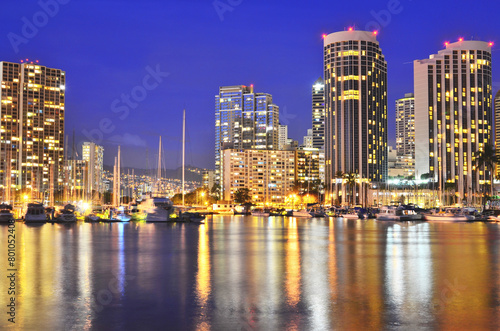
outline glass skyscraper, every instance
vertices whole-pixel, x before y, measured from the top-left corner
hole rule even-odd
[[[313,147],[320,149],[324,146],[325,142],[325,110],[324,81],[321,77],[313,83],[312,94],[312,125]]]
[[[278,149],[279,141],[279,107],[273,103],[272,95],[265,93],[254,93],[253,86],[237,85],[239,86],[227,86],[219,88],[219,94],[215,96],[215,158],[216,180],[220,182],[220,177],[223,173],[221,155],[221,151],[225,149]]]

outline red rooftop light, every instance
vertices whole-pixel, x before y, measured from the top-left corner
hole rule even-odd
[[[322,37],[324,40],[327,36],[327,34],[323,34]]]
[[[348,31],[352,32],[353,31],[353,27],[350,27],[349,26]]]
[[[489,45],[491,48],[494,44],[494,42],[489,42],[488,46]]]
[[[464,38],[460,37],[459,40],[459,42],[463,42]]]
[[[378,31],[376,30],[374,30],[373,32],[373,36],[374,34],[375,36],[378,35]]]
[[[450,44],[449,43],[447,40],[445,43],[444,41],[444,44],[446,47]]]

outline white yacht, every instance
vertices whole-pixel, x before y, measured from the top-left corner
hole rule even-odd
[[[251,210],[251,215],[253,216],[268,217],[270,216],[270,212],[267,210],[265,210],[258,208]]]
[[[312,216],[307,210],[303,209],[303,210],[296,211],[294,210],[292,214],[292,217],[303,217],[312,218]]]
[[[428,214],[427,213],[424,217],[427,221],[450,222],[463,222],[471,220],[462,212],[459,209],[455,208],[447,208],[443,210],[437,210],[432,213]]]
[[[167,222],[170,214],[170,210],[172,209],[173,205],[172,201],[170,199],[162,197],[150,197],[143,201],[137,206],[140,212],[145,214],[145,218],[146,222]]]
[[[29,203],[28,206],[24,219],[25,223],[35,223],[46,222],[47,219],[44,206],[40,203]]]
[[[348,211],[344,211],[340,213],[340,217],[345,218],[343,219],[348,219],[355,220],[359,219],[359,215],[358,214],[355,210],[352,209]]]
[[[402,211],[396,207],[386,206],[380,208],[380,212],[376,214],[376,220],[381,221],[394,221],[409,220],[409,217],[405,217],[402,213]]]

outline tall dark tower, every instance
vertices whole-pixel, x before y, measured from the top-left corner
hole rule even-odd
[[[382,182],[386,180],[387,174],[387,64],[376,37],[376,32],[359,31],[349,28],[349,30],[330,34],[324,37],[324,67],[326,116],[325,121],[325,157],[326,161],[325,170],[326,188],[331,191],[335,175],[338,170],[347,173],[357,173],[359,178],[372,182]]]

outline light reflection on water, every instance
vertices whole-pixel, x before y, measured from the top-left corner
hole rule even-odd
[[[28,225],[16,223],[17,255],[17,304],[16,329],[136,329],[140,328],[209,330],[230,329],[301,329],[319,330],[342,329],[500,329],[499,225],[494,224],[395,223],[357,220],[243,217],[210,217],[204,225],[184,224],[152,224],[140,223],[120,224]],[[8,302],[6,277],[1,277],[0,305]],[[7,238],[7,226],[1,226],[0,241],[5,250]],[[7,270],[7,260],[4,256],[0,261],[0,270]],[[0,327],[10,326],[3,312]]]

